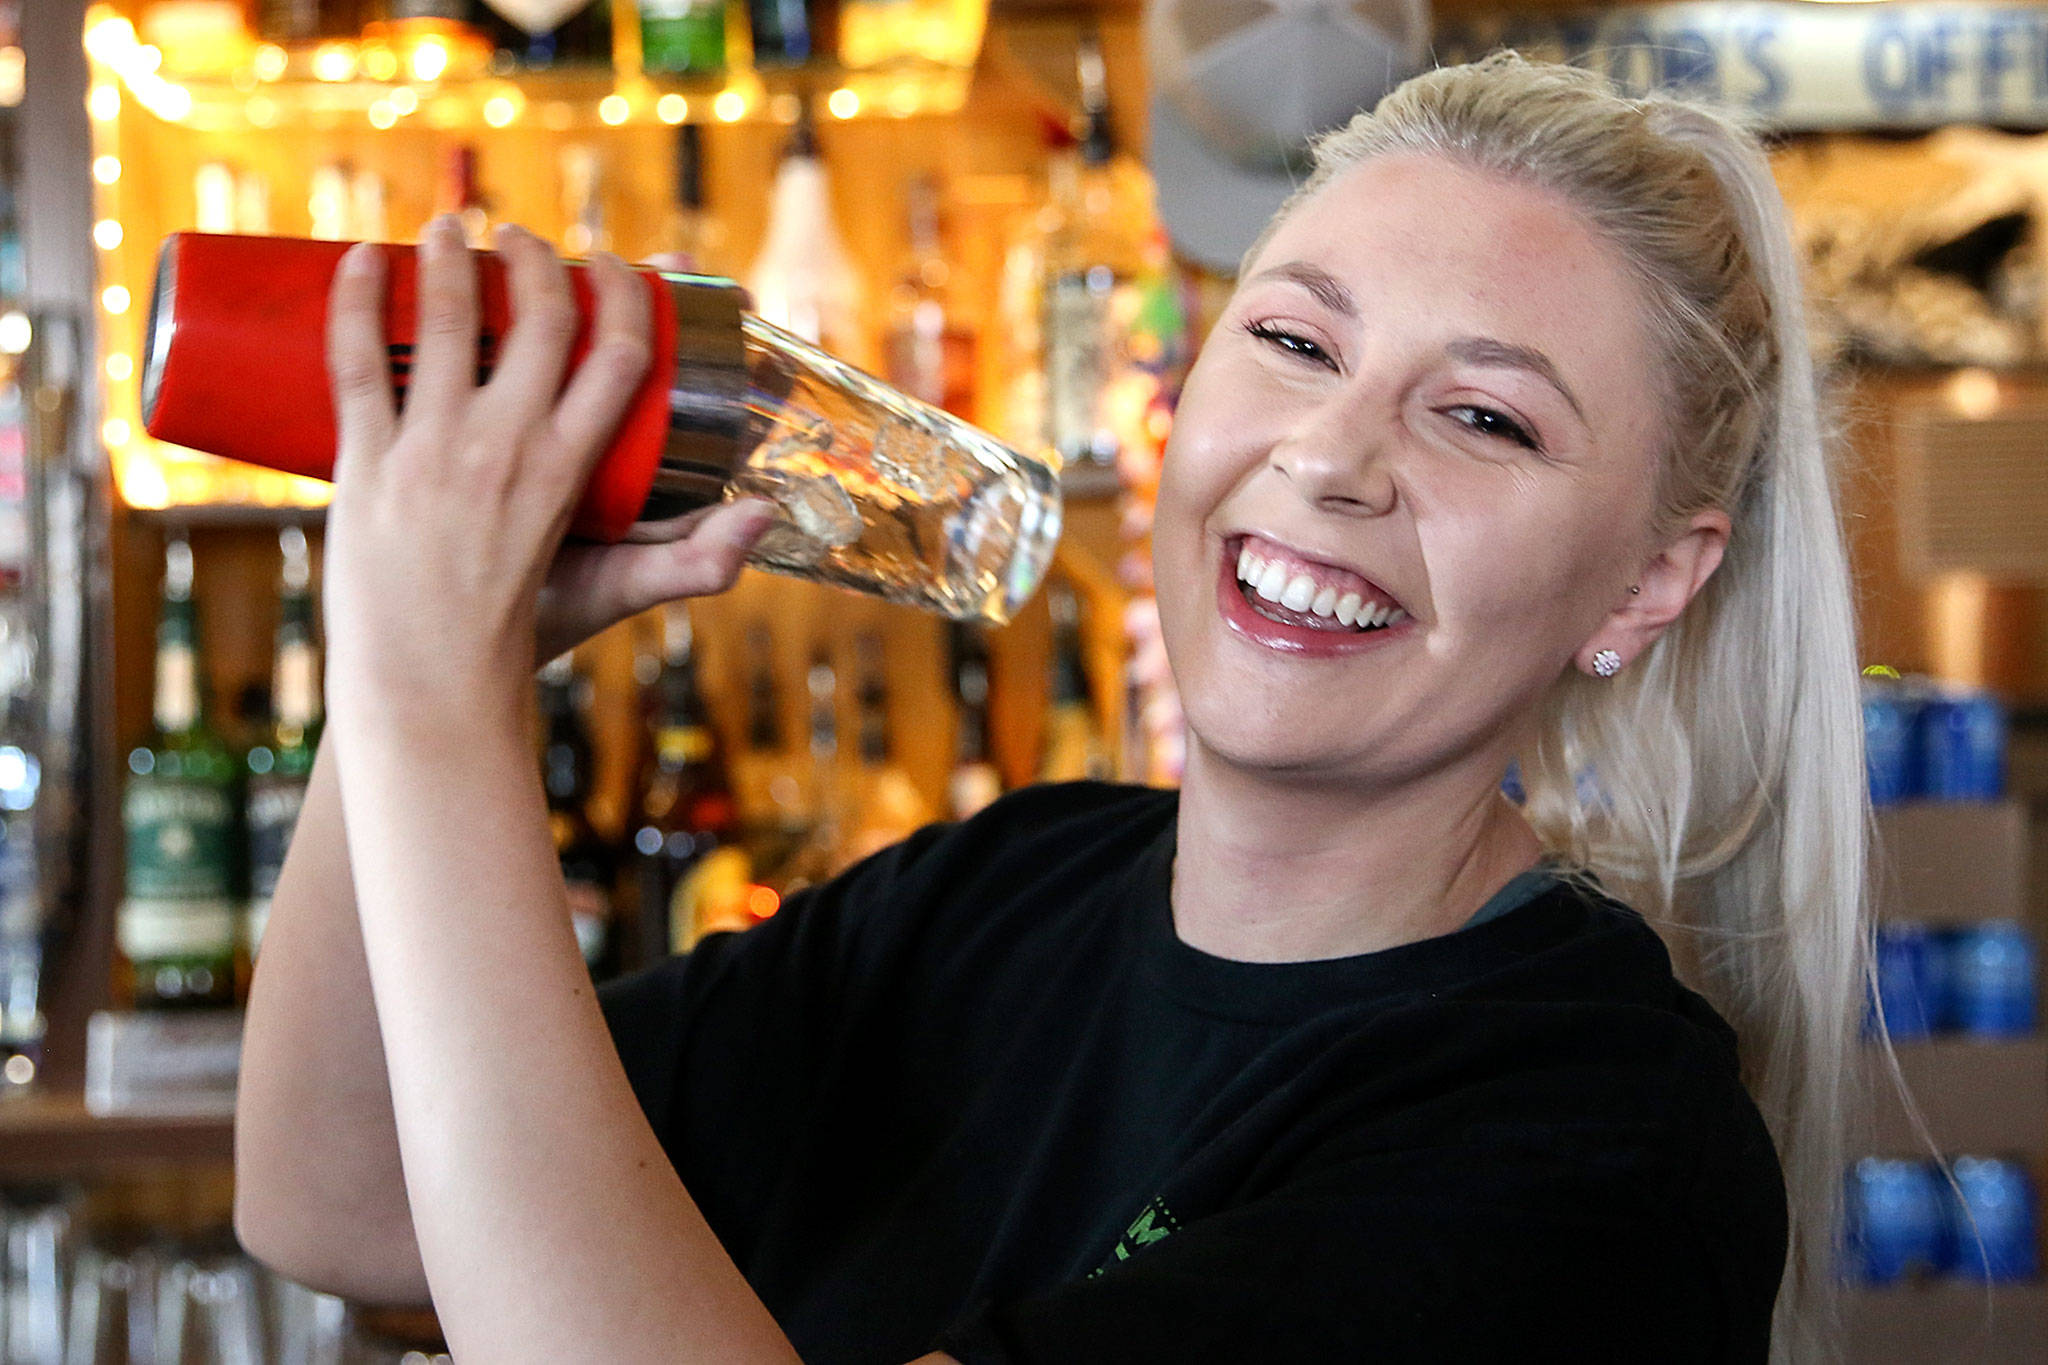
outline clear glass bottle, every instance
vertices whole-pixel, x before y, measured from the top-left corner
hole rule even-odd
[[[972,415],[975,374],[975,334],[964,325],[951,289],[951,270],[941,247],[938,184],[929,175],[913,178],[906,197],[909,250],[889,299],[889,316],[884,348],[884,375],[892,385],[915,398],[966,418]]]

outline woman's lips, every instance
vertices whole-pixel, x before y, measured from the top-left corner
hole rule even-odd
[[[1279,652],[1308,657],[1328,657],[1353,654],[1381,647],[1396,638],[1405,637],[1414,624],[1412,620],[1365,631],[1346,628],[1329,629],[1289,624],[1263,614],[1248,601],[1237,577],[1237,557],[1227,541],[1218,557],[1216,589],[1219,612],[1229,629],[1254,644]]]

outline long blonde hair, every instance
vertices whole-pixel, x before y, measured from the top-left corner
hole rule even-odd
[[[1857,1032],[1870,953],[1865,874],[1869,827],[1852,596],[1806,338],[1801,281],[1782,201],[1757,141],[1725,114],[1683,100],[1623,97],[1595,73],[1500,55],[1416,76],[1315,146],[1314,171],[1290,205],[1367,157],[1426,152],[1563,195],[1628,262],[1647,298],[1668,400],[1653,533],[1675,534],[1699,510],[1722,508],[1734,525],[1720,568],[1656,645],[1617,678],[1600,682],[1570,671],[1549,694],[1535,741],[1520,758],[1527,817],[1549,851],[1632,903],[1663,933],[1679,971],[1737,1030],[1745,1081],[1778,1146],[1791,1209],[1791,1247],[1775,1310],[1773,1360],[1813,1361],[1835,1355],[1834,1239],[1840,1216],[1846,1115],[1856,1110]]]

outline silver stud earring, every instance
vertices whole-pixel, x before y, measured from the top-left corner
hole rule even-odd
[[[1629,589],[1630,595],[1639,595],[1640,591],[1639,586],[1633,585]]]
[[[1622,666],[1622,660],[1618,653],[1611,649],[1602,649],[1593,656],[1592,665],[1594,673],[1599,677],[1608,678],[1618,673]]]

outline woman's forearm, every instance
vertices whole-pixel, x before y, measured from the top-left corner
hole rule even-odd
[[[281,872],[247,1011],[236,1119],[236,1225],[245,1246],[279,1272],[320,1289],[376,1303],[425,1303],[426,1285],[412,1231],[387,1078],[345,843],[334,745],[324,745],[317,756],[302,811]]]
[[[575,942],[521,708],[504,697],[481,705],[437,709],[433,703],[382,712],[373,724],[336,717],[349,845],[360,893],[363,933],[391,1083],[398,1140],[425,1270],[456,1357],[501,1362],[589,1359],[734,1364],[795,1361],[788,1342],[704,1222],[639,1109],[607,1031]]]

